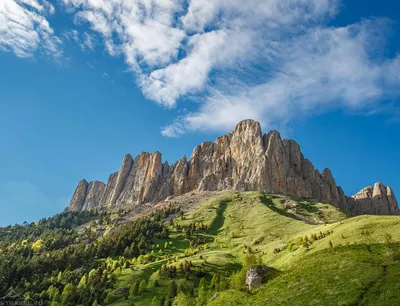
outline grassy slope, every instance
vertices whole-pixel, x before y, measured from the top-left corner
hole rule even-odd
[[[374,304],[374,298],[381,302],[377,305],[391,305],[400,303],[396,295],[400,282],[400,266],[397,254],[400,232],[400,217],[366,216],[344,219],[344,215],[331,206],[324,204],[312,204],[300,199],[296,199],[298,205],[295,209],[310,220],[326,223],[313,225],[297,219],[285,206],[281,197],[265,195],[255,192],[229,194],[216,199],[211,199],[198,207],[183,220],[176,220],[177,223],[185,224],[202,222],[211,227],[207,235],[213,240],[209,248],[196,255],[178,260],[177,265],[183,260],[190,260],[195,264],[194,272],[198,271],[228,274],[240,270],[243,262],[244,245],[251,247],[254,253],[261,256],[265,264],[283,271],[281,275],[249,294],[239,291],[231,290],[219,293],[218,297],[211,301],[209,305],[222,305],[230,302],[234,305],[339,305]],[[144,265],[138,265],[135,271],[126,268],[118,279],[117,288],[126,287],[137,279],[158,279],[157,269],[167,261],[160,261]],[[150,289],[145,293],[137,297],[115,303],[115,305],[150,305],[153,295],[164,296],[168,285],[168,280],[161,280],[159,287]],[[173,231],[170,250],[172,254],[182,256],[187,244],[183,235]],[[309,236],[320,233],[331,233],[324,238],[314,241],[307,249],[297,242],[299,237]],[[292,250],[287,249],[288,240],[294,243]],[[389,241],[393,244],[390,248],[384,243]],[[276,248],[282,250],[277,254],[273,254]]]

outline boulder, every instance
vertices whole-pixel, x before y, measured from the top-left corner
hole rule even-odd
[[[249,291],[250,291],[260,286],[265,283],[276,275],[277,270],[273,268],[265,266],[258,265],[247,269],[246,274],[246,278],[245,282],[247,286]]]

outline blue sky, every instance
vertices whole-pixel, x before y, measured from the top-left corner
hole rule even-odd
[[[235,1],[227,1],[141,0],[134,1],[66,0],[50,2],[38,0],[5,0],[0,3],[0,192],[0,225],[36,220],[64,210],[80,178],[106,181],[109,174],[117,170],[124,155],[129,152],[134,156],[142,151],[161,151],[165,160],[172,162],[184,155],[190,156],[193,146],[232,130],[240,119],[252,118],[261,121],[264,131],[277,128],[284,137],[292,138],[299,142],[305,155],[320,169],[327,167],[331,169],[338,184],[350,195],[378,180],[392,186],[395,192],[400,192],[399,161],[400,110],[398,101],[400,94],[400,3],[396,1],[271,0]]]

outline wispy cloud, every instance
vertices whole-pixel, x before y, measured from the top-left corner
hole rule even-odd
[[[96,68],[95,63],[96,62],[87,62],[87,66],[91,69],[95,69]]]
[[[25,58],[32,57],[36,51],[42,51],[49,57],[57,61],[61,58],[62,54],[60,46],[62,41],[54,34],[54,32],[46,18],[46,17],[54,13],[54,7],[48,1],[42,0],[2,0],[0,3],[0,50],[12,52],[19,57]]]
[[[81,49],[84,50],[88,49],[89,50],[93,50],[96,44],[95,37],[95,36],[86,32],[83,35],[83,40],[81,44],[80,45]]]
[[[398,87],[399,79],[398,59],[377,58],[372,54],[377,51],[372,47],[382,42],[383,36],[377,36],[376,29],[383,29],[387,24],[387,20],[369,20],[341,28],[328,28],[318,27],[307,30],[304,34],[276,44],[267,53],[274,56],[261,60],[263,64],[268,66],[268,71],[256,72],[260,80],[257,84],[244,84],[237,79],[217,81],[209,90],[209,94],[197,112],[186,114],[161,131],[165,136],[176,137],[190,131],[218,130],[229,131],[238,120],[245,118],[255,118],[268,127],[275,127],[289,122],[296,118],[303,118],[333,109],[343,108],[357,110],[375,109],[377,100],[400,94]]]
[[[305,117],[334,108],[367,108],[388,93],[398,94],[396,86],[400,81],[398,60],[377,57],[373,46],[383,46],[389,21],[381,19],[367,20],[341,28],[327,27],[326,23],[338,14],[339,0],[256,0],[245,2],[237,0],[228,1],[172,0],[105,1],[63,0],[66,5],[75,10],[75,17],[78,22],[88,22],[92,29],[102,35],[107,49],[111,55],[123,55],[126,63],[136,75],[138,83],[145,96],[168,108],[175,107],[180,98],[203,96],[197,111],[186,114],[162,130],[164,136],[176,137],[190,131],[215,130],[229,130],[238,120],[249,117],[260,120],[266,127],[288,122],[297,116]]]
[[[79,43],[80,41],[79,34],[78,30],[74,29],[70,30],[65,30],[62,34],[65,39],[70,42],[72,42]]]
[[[69,42],[77,43],[82,51],[89,50],[94,50],[94,48],[96,44],[96,40],[95,35],[85,32],[81,35],[78,30],[74,29],[70,30],[65,30],[63,33],[63,37]]]

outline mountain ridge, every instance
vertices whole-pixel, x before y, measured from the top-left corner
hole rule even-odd
[[[125,155],[119,170],[110,175],[107,184],[99,181],[88,182],[84,180],[80,181],[68,206],[68,211],[80,211],[100,209],[105,206],[136,205],[141,203],[162,201],[171,196],[175,196],[194,191],[210,191],[231,190],[246,191],[250,190],[309,198],[328,203],[351,214],[399,215],[399,209],[393,190],[380,183],[364,188],[354,196],[346,197],[341,187],[337,185],[330,170],[326,168],[320,173],[302,153],[299,144],[293,140],[281,138],[279,132],[273,130],[263,135],[259,123],[253,120],[242,120],[236,127],[233,132],[219,137],[213,142],[205,142],[195,147],[189,160],[184,156],[174,164],[162,163],[162,157],[160,152],[149,153],[143,152],[133,159],[131,155]]]

